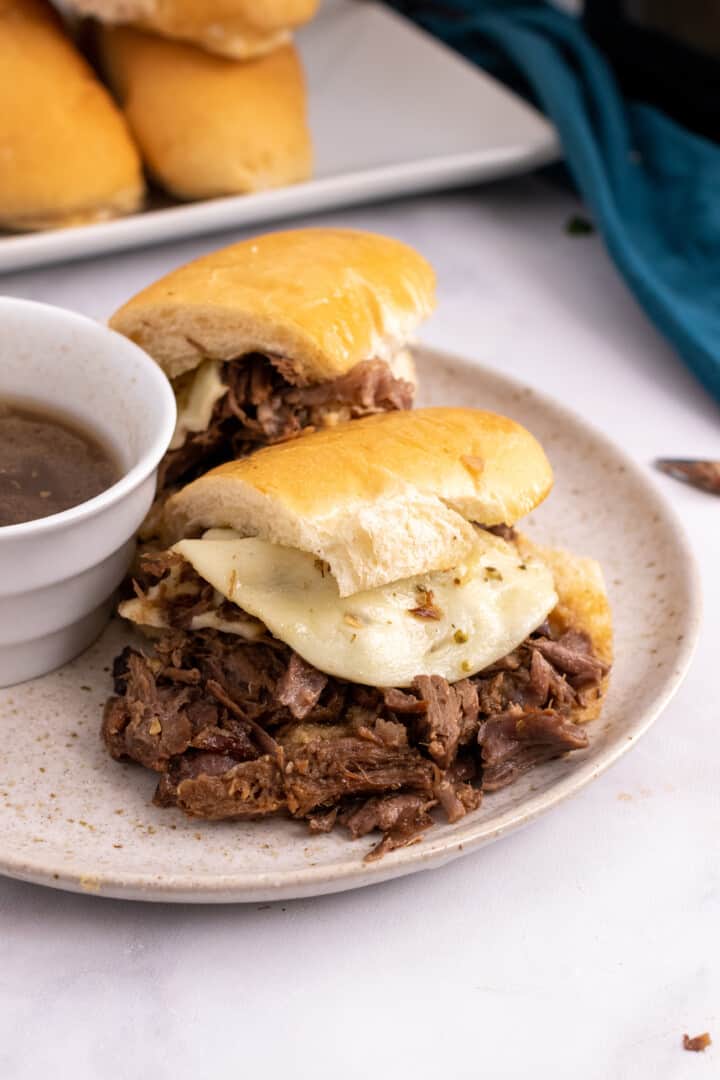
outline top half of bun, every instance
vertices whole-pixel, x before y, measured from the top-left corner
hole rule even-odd
[[[236,59],[247,59],[266,54],[288,40],[290,30],[308,21],[316,13],[319,0],[70,0],[70,6],[79,13],[96,16],[102,21],[113,23],[129,23],[164,36],[193,43],[213,52]]]
[[[350,229],[313,228],[262,235],[221,249],[173,271],[135,296],[112,317],[110,325],[143,347],[172,379],[196,367],[207,357],[226,361],[254,351],[284,357],[283,374],[300,384],[328,381],[344,374],[361,361],[375,357],[387,359],[406,342],[420,320],[434,307],[434,274],[428,263],[412,248],[395,239]]]
[[[435,408],[382,414],[344,424],[259,451],[249,457],[218,467],[177,493],[165,506],[162,538],[169,543],[214,527],[226,527],[282,545],[308,551],[327,562],[343,596],[421,573],[457,566],[468,553],[475,537],[471,521],[484,525],[513,524],[546,497],[552,484],[552,471],[541,446],[525,428],[502,416],[471,409]]]

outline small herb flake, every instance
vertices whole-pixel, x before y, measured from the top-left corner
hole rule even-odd
[[[498,581],[502,581],[503,579],[502,575],[498,569],[492,566],[488,566],[484,568],[485,572],[484,580],[486,581],[493,580]]]
[[[595,231],[593,224],[584,216],[575,214],[571,216],[567,221],[565,226],[565,230],[568,235],[575,236],[584,236],[593,234]]]

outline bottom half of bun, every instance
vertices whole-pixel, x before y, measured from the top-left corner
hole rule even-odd
[[[592,643],[594,653],[609,669],[613,660],[613,639],[612,614],[601,568],[594,559],[576,555],[564,549],[538,545],[523,534],[518,534],[516,543],[521,553],[538,557],[552,570],[559,602],[548,620],[558,633],[574,629],[587,635]],[[609,680],[609,671],[602,678],[596,697],[573,711],[574,722],[585,723],[594,720],[600,715]]]

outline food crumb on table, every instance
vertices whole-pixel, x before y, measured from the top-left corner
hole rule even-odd
[[[691,1037],[687,1034],[683,1034],[683,1047],[686,1051],[699,1052],[703,1052],[713,1043],[708,1031],[697,1036]]]

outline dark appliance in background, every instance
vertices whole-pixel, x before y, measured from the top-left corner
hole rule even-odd
[[[654,104],[685,125],[720,142],[720,0],[585,0],[585,28],[610,61],[624,90],[631,99]]]

